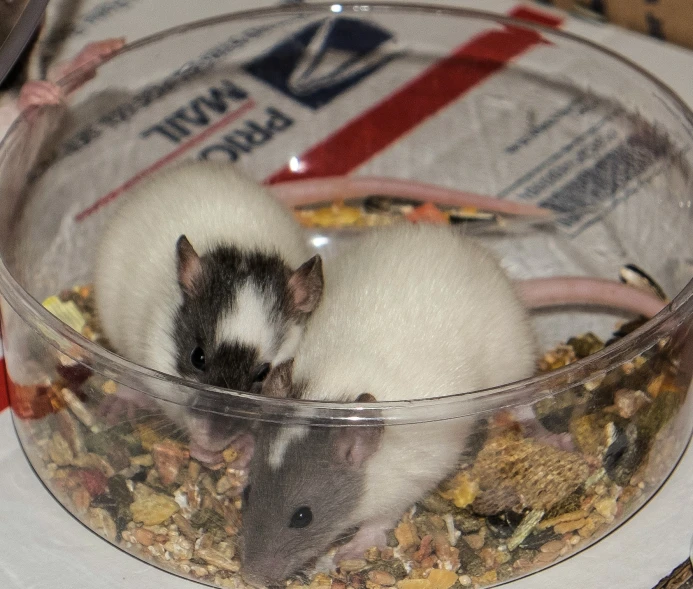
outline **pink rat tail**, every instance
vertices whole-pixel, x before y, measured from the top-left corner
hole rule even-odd
[[[556,306],[579,305],[586,305],[612,308],[643,315],[649,319],[658,313],[665,307],[666,303],[655,295],[646,291],[611,280],[594,278],[574,277],[552,277],[522,280],[517,282],[518,291],[526,306],[531,309],[538,309]]]
[[[418,182],[385,177],[334,176],[321,178],[287,181],[269,186],[271,191],[288,206],[295,206],[340,200],[361,198],[373,195],[383,195],[410,198],[442,205],[477,208],[512,215],[527,216],[549,221],[553,216],[553,212],[548,209],[489,196]]]

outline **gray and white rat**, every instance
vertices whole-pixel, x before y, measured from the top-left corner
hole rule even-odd
[[[444,397],[509,383],[533,375],[537,348],[526,309],[575,304],[620,308],[650,317],[661,310],[665,302],[650,294],[612,281],[564,277],[511,282],[492,255],[480,245],[446,227],[403,225],[364,233],[326,266],[324,299],[311,317],[294,359],[273,368],[263,384],[262,394],[271,397],[324,401],[370,403]],[[405,510],[453,470],[479,424],[475,416],[416,424],[388,425],[380,421],[374,404],[369,425],[331,427],[258,424],[242,531],[243,577],[253,585],[268,585],[280,581],[326,550],[335,541],[359,530],[334,559],[360,556],[370,546],[385,544],[385,531],[393,527]],[[516,419],[540,428],[522,406],[514,411]],[[310,422],[310,411],[294,407],[287,418],[295,411]]]
[[[289,210],[262,187],[227,164],[208,162],[188,162],[157,174],[125,196],[118,209],[108,221],[96,254],[94,281],[96,306],[106,337],[118,353],[143,366],[204,384],[248,392],[260,384],[272,365],[291,358],[303,332],[305,320],[318,303],[322,290],[321,257],[310,255],[305,236]],[[191,454],[204,461],[210,461],[233,440],[233,421],[161,401],[161,409],[191,437]]]
[[[354,242],[325,267],[325,290],[322,302],[311,317],[293,362],[274,366],[262,386],[266,396],[339,402],[359,401],[389,401],[443,397],[509,383],[532,375],[537,351],[528,315],[512,284],[492,255],[478,244],[446,227],[404,225],[372,231]],[[324,427],[259,425],[251,467],[248,503],[243,515],[242,556],[244,578],[256,585],[273,584],[293,573],[355,527],[359,530],[335,559],[361,554],[369,546],[385,544],[385,533],[415,501],[453,470],[476,423],[471,418],[405,425]]]

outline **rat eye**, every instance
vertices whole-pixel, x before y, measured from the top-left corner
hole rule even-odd
[[[304,528],[308,526],[312,521],[313,517],[311,509],[306,506],[304,506],[297,509],[292,516],[288,527],[295,528]]]
[[[263,382],[267,376],[270,370],[270,363],[263,363],[255,368],[253,372],[253,382]]]
[[[199,347],[195,347],[191,353],[190,359],[193,366],[197,369],[201,371],[205,370],[205,353],[203,349]]]

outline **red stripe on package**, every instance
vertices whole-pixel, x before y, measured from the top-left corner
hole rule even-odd
[[[369,109],[299,157],[306,172],[300,173],[292,171],[288,165],[271,175],[265,182],[271,184],[284,181],[347,174],[481,82],[504,67],[512,60],[534,46],[545,42],[538,32],[517,27],[506,27],[505,30],[495,30],[484,33],[457,48],[451,55],[434,65],[384,100]],[[550,15],[524,7],[520,7],[510,12],[511,16],[545,25],[558,26],[562,21]]]
[[[255,107],[256,103],[251,99],[235,110],[229,113],[217,122],[154,163],[106,195],[102,197],[89,207],[81,212],[75,217],[76,221],[80,222],[107,204],[151,174],[165,166],[209,137],[225,126],[236,120]]]
[[[429,69],[379,104],[374,106],[316,145],[299,158],[306,164],[304,173],[294,173],[286,166],[264,181],[271,184],[282,181],[343,174],[348,173],[495,72],[501,69],[511,60],[535,45],[545,42],[538,33],[516,27],[506,27],[505,31],[494,31],[483,34],[461,46],[451,55]],[[76,215],[76,221],[81,222],[139,182],[232,122],[256,104],[251,100],[246,103],[153,164]],[[507,14],[521,20],[554,27],[560,26],[562,19],[529,7],[519,6]]]
[[[1,411],[9,406],[9,400],[7,390],[6,371],[5,360],[0,358],[0,411]]]
[[[555,15],[526,6],[519,6],[508,12],[509,16],[532,23],[555,28],[561,26],[563,19]]]

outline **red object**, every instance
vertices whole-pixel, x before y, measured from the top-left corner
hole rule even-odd
[[[526,6],[520,6],[511,10],[508,14],[512,17],[529,22],[554,28],[559,27],[563,22],[561,18],[555,15]]]
[[[14,414],[21,419],[40,419],[53,412],[54,410],[49,393],[49,387],[43,386],[28,386],[16,385],[8,380],[8,395],[12,400],[12,406]]]
[[[9,406],[9,400],[7,392],[7,380],[5,362],[4,358],[0,360],[0,411],[1,411]]]
[[[420,222],[438,224],[447,224],[448,220],[447,216],[443,213],[432,203],[429,202],[417,207],[405,216],[411,222]]]
[[[302,179],[347,174],[483,81],[504,67],[512,60],[534,46],[545,42],[538,32],[516,27],[506,27],[505,30],[494,30],[481,34],[454,50],[452,54],[432,66],[398,90],[351,121],[300,156],[300,161],[305,164],[305,173],[296,173],[287,166],[270,176],[265,182],[269,184],[295,179]],[[510,15],[524,20],[557,26],[562,21],[548,14],[524,7],[511,10]]]

